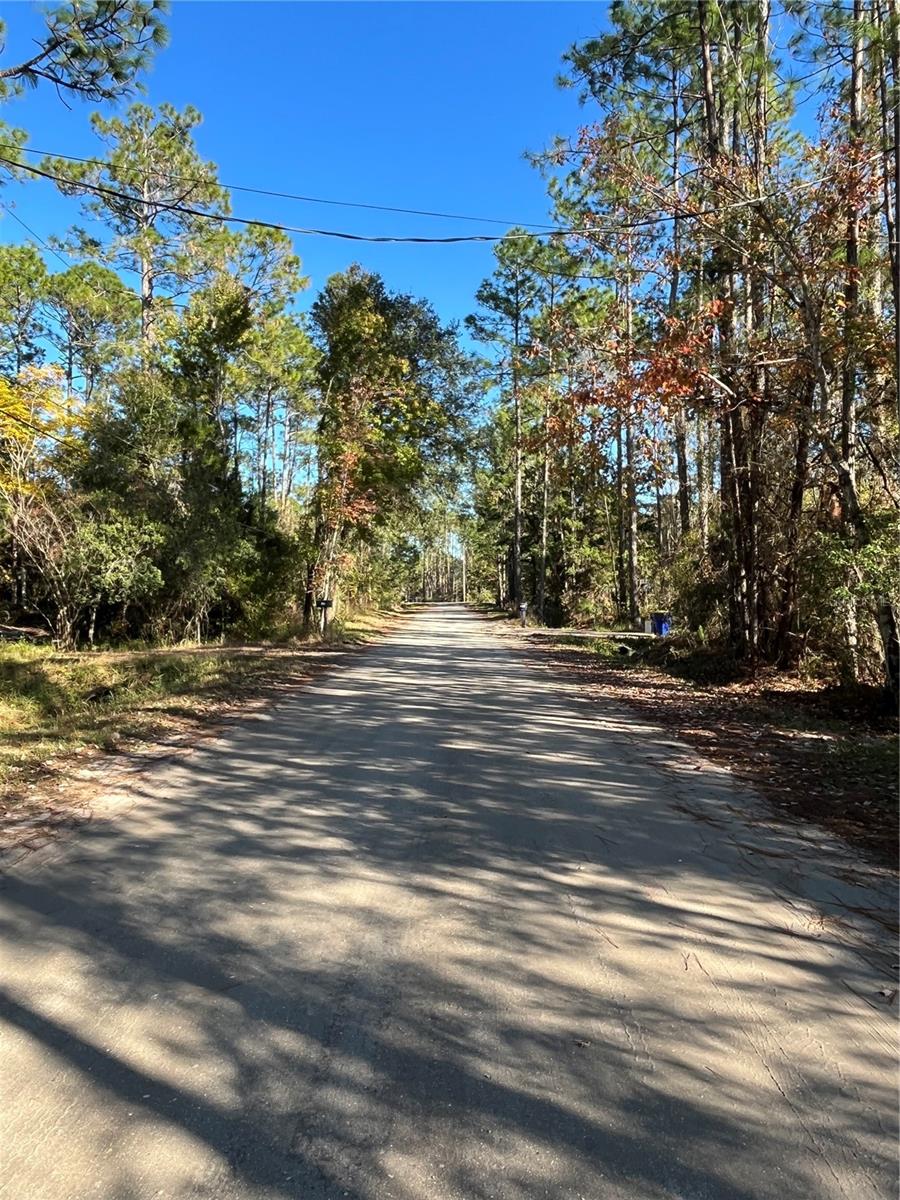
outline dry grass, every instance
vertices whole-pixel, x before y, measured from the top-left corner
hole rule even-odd
[[[59,652],[49,647],[24,644],[0,644],[0,817],[15,811],[37,782],[60,775],[76,757],[128,749],[172,735],[197,730],[255,698],[296,686],[340,656],[378,636],[396,620],[397,613],[371,612],[347,619],[324,640],[295,641],[285,645],[211,645],[135,650]]]

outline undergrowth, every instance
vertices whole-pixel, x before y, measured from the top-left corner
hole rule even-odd
[[[325,636],[273,645],[193,645],[168,648],[65,652],[26,643],[0,643],[0,794],[10,792],[41,773],[53,760],[87,749],[115,750],[125,742],[154,739],[168,731],[197,725],[227,702],[261,692],[272,683],[304,672],[312,661],[311,650],[363,644],[383,628],[388,613],[366,613],[335,622]]]

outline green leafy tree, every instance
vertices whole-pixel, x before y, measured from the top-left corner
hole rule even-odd
[[[389,293],[380,278],[356,266],[330,279],[310,311],[321,352],[319,371],[322,407],[317,436],[317,480],[314,497],[315,524],[314,551],[309,563],[304,614],[309,623],[316,587],[332,594],[341,575],[341,556],[351,535],[359,538],[399,506],[408,505],[430,462],[452,457],[463,445],[469,396],[468,361],[459,349],[455,330],[443,326],[427,302]]]
[[[131,341],[138,322],[139,306],[137,299],[126,287],[115,272],[95,262],[85,262],[48,277],[45,290],[45,310],[47,314],[47,339],[54,347],[64,367],[68,392],[71,397],[77,385],[85,400],[90,400],[96,384],[105,370],[109,369]]]
[[[51,84],[58,92],[97,102],[113,100],[127,93],[137,76],[148,64],[155,50],[166,44],[166,29],[163,21],[168,5],[160,0],[72,0],[68,3],[48,6],[44,13],[45,30],[34,52],[20,62],[0,66],[0,100],[23,88],[34,88],[43,82]],[[6,27],[0,23],[0,41],[4,36]]]
[[[528,344],[529,321],[542,303],[545,279],[535,263],[541,251],[540,242],[520,229],[511,229],[511,241],[500,243],[495,253],[497,264],[493,275],[482,283],[475,294],[480,310],[465,321],[476,339],[492,345],[497,353],[498,384],[511,407],[513,415],[513,468],[512,483],[513,528],[510,562],[510,596],[515,605],[521,604],[524,596],[522,574],[524,511],[525,424],[523,406],[523,378],[527,371],[525,354]]]
[[[28,366],[40,363],[44,356],[43,335],[45,331],[42,313],[42,306],[46,296],[47,272],[40,254],[30,245],[0,247],[0,368],[7,376],[16,377]]]
[[[245,456],[251,484],[260,510],[274,509],[282,526],[286,528],[295,524],[297,492],[303,481],[309,483],[310,460],[316,408],[316,369],[318,356],[303,321],[283,312],[256,322],[249,335],[242,354],[233,369],[231,385],[242,406],[249,444]]]
[[[59,179],[58,187],[67,195],[83,195],[86,214],[106,225],[111,236],[105,245],[81,230],[75,230],[74,244],[83,253],[138,277],[142,340],[152,339],[158,307],[166,308],[214,274],[225,234],[217,224],[188,210],[220,215],[228,211],[227,195],[218,183],[215,166],[203,160],[196,150],[192,134],[203,118],[190,106],[180,112],[168,103],[156,110],[144,104],[132,104],[124,118],[95,115],[90,119],[95,132],[108,148],[105,159],[83,163],[48,159],[43,167]]]
[[[86,609],[88,643],[94,645],[98,610],[102,604],[118,606],[123,621],[129,605],[150,599],[163,585],[162,573],[151,556],[164,539],[164,532],[139,516],[134,516],[119,509],[104,509],[87,504],[74,512],[67,542],[61,556],[61,578],[66,587],[68,619],[76,636],[78,621]]]

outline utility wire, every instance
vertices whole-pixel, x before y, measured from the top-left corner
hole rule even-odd
[[[266,228],[302,235],[327,237],[358,242],[383,243],[447,244],[473,242],[490,243],[533,236],[557,236],[569,231],[560,230],[550,235],[495,235],[485,234],[442,237],[388,236],[363,235],[342,231],[296,226],[283,223],[212,212],[181,203],[150,200],[121,190],[83,181],[73,180],[28,164],[18,163],[0,156],[0,163],[85,192],[153,207],[163,211],[175,212],[214,221]]]
[[[0,201],[0,206],[16,221],[49,253],[53,254],[66,268],[72,264],[68,260],[35,231],[14,211],[12,207],[4,202]]]
[[[90,182],[71,179],[29,164],[22,163],[0,156],[0,163],[78,190],[155,208],[220,222],[267,228],[300,235],[317,236],[359,242],[386,244],[428,244],[493,243],[537,237],[557,237],[583,232],[600,232],[600,230],[555,229],[551,232],[532,234],[476,234],[439,237],[410,236],[363,235],[345,231],[296,226],[284,223],[213,212],[178,202],[169,202],[148,199],[121,190]]]
[[[298,201],[306,203],[439,218],[502,225],[506,228],[518,225],[523,227],[551,231],[556,227],[546,223],[508,221],[471,215],[330,199],[287,192],[222,182],[217,185],[226,190]],[[0,149],[16,149],[21,152],[60,159],[86,165],[107,166],[104,160],[59,153],[28,147],[21,147],[16,144],[0,142]],[[162,177],[174,181],[194,184],[211,182],[208,178],[194,177],[172,172],[158,171]]]
[[[537,238],[586,237],[595,234],[613,235],[680,219],[695,220],[717,216],[724,212],[755,206],[766,200],[780,199],[789,194],[814,187],[832,177],[833,172],[761,195],[702,210],[661,212],[651,217],[593,226],[560,228],[542,233],[471,234],[440,237],[365,235],[344,231],[295,226],[284,223],[217,213],[176,202],[151,200],[99,184],[75,180],[0,156],[0,163],[85,192],[183,214],[214,221],[266,228],[299,235],[332,238],[360,243],[389,244],[426,244],[499,243]],[[881,157],[884,151],[880,150],[860,161],[867,162]]]
[[[71,447],[72,443],[53,434],[28,421],[28,420],[16,414],[4,409],[0,409],[0,415],[16,422],[42,437],[47,437],[63,446]]]

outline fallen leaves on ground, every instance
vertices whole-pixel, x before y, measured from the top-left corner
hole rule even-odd
[[[736,776],[748,782],[784,814],[823,826],[880,863],[898,868],[897,739],[895,719],[864,694],[850,696],[792,675],[776,674],[725,684],[697,684],[653,667],[615,662],[591,652],[589,645],[574,648],[543,634],[523,637],[530,648],[577,675],[594,692],[629,705],[651,721],[671,729],[713,761],[726,764]]]

